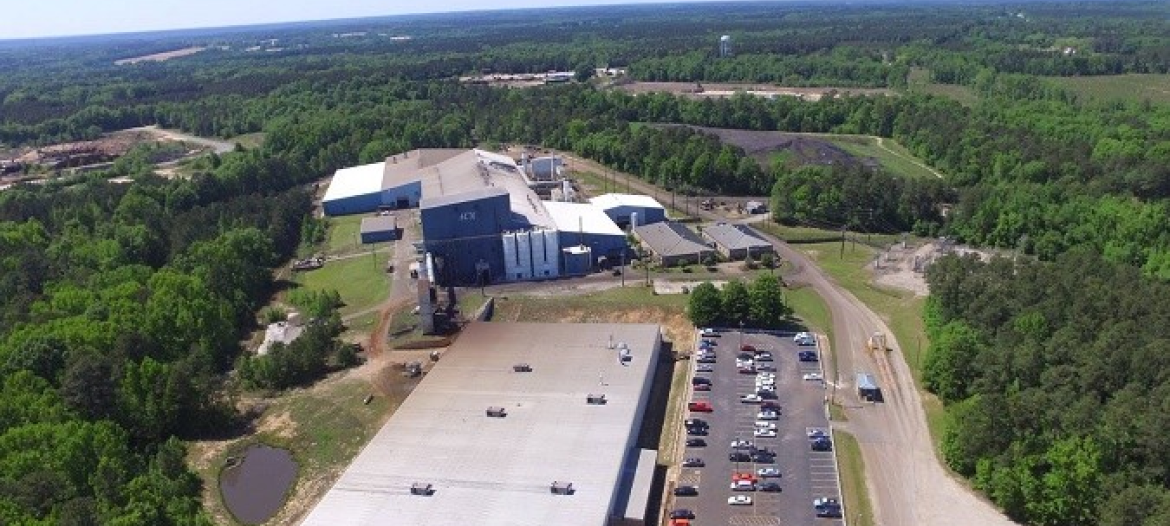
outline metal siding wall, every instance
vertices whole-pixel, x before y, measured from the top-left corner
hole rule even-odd
[[[323,202],[322,206],[326,215],[331,216],[349,215],[376,211],[381,204],[381,193],[371,193]]]
[[[458,284],[475,284],[475,263],[483,258],[490,266],[493,280],[497,282],[502,279],[504,270],[503,242],[500,236],[510,220],[509,198],[506,194],[488,198],[422,209],[421,214],[423,226],[423,235],[427,248],[446,262],[447,274],[443,279],[449,278]]]

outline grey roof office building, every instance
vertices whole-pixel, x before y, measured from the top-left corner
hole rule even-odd
[[[752,228],[744,225],[719,223],[703,228],[703,236],[712,241],[721,254],[733,260],[743,259],[749,255],[756,259],[764,254],[776,252],[774,247]]]
[[[654,455],[635,447],[658,361],[662,333],[656,324],[562,324],[477,322],[471,323],[305,519],[304,526],[414,525],[539,526],[562,524],[604,526],[611,523],[640,524],[644,516]]]
[[[685,261],[696,265],[715,252],[699,236],[680,223],[665,221],[657,223],[639,226],[633,229],[637,239],[652,252],[655,259],[664,266],[671,266]]]

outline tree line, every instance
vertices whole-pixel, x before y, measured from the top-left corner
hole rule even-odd
[[[688,316],[696,327],[741,327],[765,329],[783,328],[792,312],[791,308],[784,302],[783,285],[779,279],[770,273],[760,273],[749,285],[738,279],[728,281],[721,289],[716,287],[710,282],[701,283],[691,290],[687,310]]]

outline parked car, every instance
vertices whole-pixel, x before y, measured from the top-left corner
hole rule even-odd
[[[815,345],[816,341],[815,336],[807,332],[800,332],[793,336],[794,343],[801,346],[806,346]]]
[[[684,420],[684,425],[688,427],[694,427],[709,428],[709,423],[704,420],[697,418],[692,418]]]
[[[697,487],[688,485],[679,486],[673,489],[673,494],[676,496],[697,496],[699,493]]]
[[[777,425],[775,422],[767,421],[756,421],[754,425],[755,429],[768,429],[773,431],[777,429]]]
[[[692,385],[707,384],[711,384],[712,382],[711,378],[701,377],[693,377],[692,380]]]
[[[714,347],[718,345],[717,341],[711,339],[705,338],[701,340],[701,344],[706,345],[712,347]]]
[[[827,438],[829,433],[825,430],[820,428],[812,428],[807,431],[807,435],[809,439],[821,438],[822,437]]]
[[[775,365],[770,362],[764,362],[758,363],[755,366],[758,371],[774,372],[776,369]]]
[[[817,517],[842,517],[842,509],[840,503],[834,498],[821,497],[814,499],[813,504]]]
[[[709,434],[709,430],[707,428],[695,427],[687,427],[687,434],[691,436],[706,436]]]
[[[764,492],[781,492],[782,489],[779,483],[773,482],[766,482],[758,485],[758,490]]]
[[[752,473],[746,472],[736,472],[732,474],[732,482],[741,481],[748,481],[752,483],[756,483],[758,481],[758,477]]]
[[[741,346],[741,350],[742,352],[753,353],[753,355],[756,351],[756,349],[753,345],[745,344]]]
[[[819,437],[812,440],[810,445],[813,451],[832,451],[832,443],[830,439],[826,437]]]
[[[814,362],[818,361],[816,353],[812,351],[800,351],[798,354],[798,359],[803,362]]]
[[[764,392],[775,392],[776,388],[774,384],[764,384],[760,385],[757,385],[757,393],[760,394]]]
[[[731,491],[755,491],[756,489],[754,482],[746,480],[739,480],[731,482],[730,487]]]
[[[778,468],[772,467],[766,467],[758,469],[757,473],[759,477],[764,478],[776,478],[781,477],[781,473]]]
[[[696,364],[696,372],[700,373],[707,372],[714,372],[714,366],[710,363],[706,363],[700,362]]]
[[[756,404],[761,403],[762,399],[758,393],[756,394],[752,394],[742,395],[740,398],[741,403]]]
[[[730,497],[729,497],[727,501],[729,505],[753,505],[752,497],[745,495],[735,495]]]
[[[688,405],[688,410],[696,412],[713,412],[713,406],[710,402],[706,401],[691,401]]]
[[[736,449],[752,449],[754,445],[751,441],[739,439],[735,439],[730,443],[730,447]]]
[[[714,355],[710,355],[708,356],[701,356],[697,358],[696,362],[702,364],[712,364],[716,363],[716,359]]]
[[[756,392],[757,397],[763,400],[776,400],[778,397],[774,390],[765,390],[761,389]]]
[[[772,429],[760,428],[756,428],[753,432],[753,436],[757,438],[777,438],[777,432]]]
[[[686,447],[705,447],[708,445],[704,439],[696,438],[691,438],[686,440]]]
[[[734,462],[748,462],[752,461],[752,457],[747,452],[739,451],[734,451],[729,454],[729,461]]]
[[[681,508],[673,510],[670,514],[670,519],[694,519],[695,515],[693,511],[689,509]]]
[[[756,354],[755,361],[773,361],[773,355],[769,352],[761,352]]]
[[[693,458],[688,458],[682,463],[683,467],[705,467],[705,462],[701,458],[691,457]]]
[[[756,454],[751,455],[751,461],[758,464],[771,464],[775,463],[775,456],[771,454],[756,453]]]
[[[738,365],[737,363],[738,370],[740,374],[752,374],[756,372],[756,367],[749,365]]]
[[[721,334],[712,328],[700,328],[699,330],[701,337],[706,338],[721,337]]]
[[[824,376],[820,373],[807,373],[802,376],[805,381],[822,381]]]
[[[762,410],[767,410],[776,411],[778,414],[782,409],[779,403],[775,401],[767,400],[762,402],[760,406]]]
[[[712,387],[711,384],[707,383],[705,384],[698,384],[694,385],[694,391],[710,391]]]
[[[758,412],[756,416],[757,420],[762,420],[766,421],[777,420],[779,415],[776,411],[772,410],[765,410]]]

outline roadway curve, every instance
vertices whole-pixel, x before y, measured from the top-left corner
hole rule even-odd
[[[765,235],[781,256],[795,267],[785,278],[789,283],[810,286],[823,298],[831,312],[838,368],[843,378],[833,379],[838,386],[835,395],[846,409],[848,431],[859,440],[866,469],[866,482],[878,526],[933,526],[938,525],[1009,526],[1014,524],[992,505],[979,497],[947,471],[936,456],[926,422],[922,400],[900,347],[885,322],[856,297],[832,280],[808,257],[777,238]],[[851,390],[855,371],[873,372],[882,388],[885,402],[881,404],[862,404]],[[867,337],[876,331],[886,334],[888,352],[872,353],[866,350]],[[602,167],[591,161],[565,155],[571,165],[602,173]],[[656,188],[636,178],[630,178],[630,188],[652,196]],[[697,215],[709,221],[727,221],[713,212],[698,210]]]

